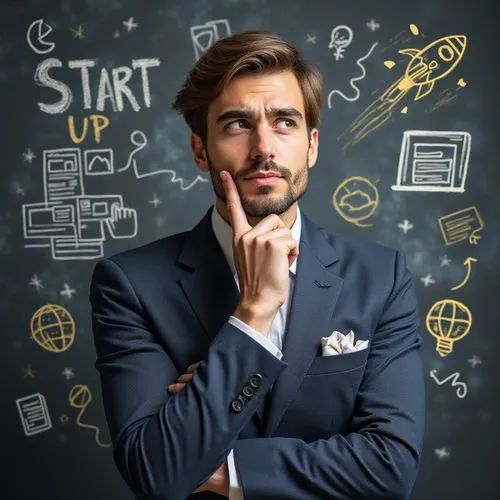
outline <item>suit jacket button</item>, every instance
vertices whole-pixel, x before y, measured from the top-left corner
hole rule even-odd
[[[243,408],[245,405],[245,401],[243,397],[242,396],[238,396],[238,398],[233,400],[231,404],[232,407],[234,411],[239,412],[241,412]]]
[[[255,394],[255,392],[253,388],[249,386],[245,386],[242,390],[242,393],[245,397],[250,398]]]
[[[262,383],[262,379],[263,379],[262,375],[258,374],[256,374],[250,378],[249,382],[252,387],[256,389],[260,387]]]

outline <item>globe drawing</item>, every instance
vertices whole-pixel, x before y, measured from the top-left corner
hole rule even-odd
[[[379,195],[376,186],[366,178],[355,176],[344,180],[337,188],[332,196],[332,200],[334,207],[343,219],[360,227],[367,227],[373,225],[368,223],[361,224],[372,216],[376,209],[379,203]]]
[[[32,316],[31,325],[31,330],[32,338],[42,347],[50,352],[63,352],[70,348],[74,341],[75,337],[75,323],[73,318],[69,312],[62,306],[53,304],[46,304],[38,309]]]
[[[470,311],[467,306],[460,302],[452,299],[444,299],[436,302],[429,310],[426,319],[426,326],[430,334],[437,338],[437,352],[443,357],[447,355],[452,351],[454,342],[464,337],[469,331],[472,325],[472,316]]]

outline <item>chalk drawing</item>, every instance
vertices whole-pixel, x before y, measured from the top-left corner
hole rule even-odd
[[[354,97],[349,97],[340,91],[335,89],[330,92],[328,96],[328,106],[331,110],[331,99],[333,95],[338,94],[347,101],[352,102],[356,101],[360,96],[360,92],[358,87],[353,82],[359,81],[365,78],[366,74],[365,67],[361,63],[369,57],[374,49],[379,43],[374,43],[366,54],[357,60],[356,63],[362,70],[362,75],[355,77],[350,80],[350,86],[354,89],[356,93]]]
[[[106,238],[105,226],[109,229],[109,233],[112,238],[134,238],[137,233],[137,215],[134,209],[118,210],[116,208],[124,209],[122,195],[116,194],[88,195],[85,191],[82,163],[82,151],[78,148],[64,148],[44,151],[43,162],[43,179],[44,201],[37,203],[30,203],[22,205],[23,227],[24,236],[27,241],[25,248],[42,247],[50,247],[53,260],[85,260],[103,257],[103,244]],[[92,170],[98,164],[90,163],[95,156],[95,150],[89,150],[90,154],[86,155],[86,171]],[[107,169],[112,168],[112,163],[107,162]],[[112,162],[112,156],[107,158]],[[115,220],[115,216],[121,218]]]
[[[223,38],[230,36],[231,33],[228,19],[219,19],[217,20],[210,21],[202,25],[198,25],[190,27],[190,34],[194,49],[196,60],[212,45],[217,41]]]
[[[177,176],[177,173],[174,169],[162,168],[152,171],[143,171],[143,167],[137,163],[135,155],[144,148],[147,146],[147,137],[141,130],[134,130],[130,136],[130,140],[136,147],[131,151],[127,162],[124,166],[117,170],[117,172],[122,172],[132,167],[134,171],[136,178],[140,179],[141,178],[164,173],[171,174],[171,183],[179,183],[181,191],[186,191],[190,189],[198,182],[207,182],[209,180],[199,175],[189,184],[185,185],[185,179]]]
[[[31,23],[27,31],[27,36],[26,34],[27,41],[32,50],[38,54],[46,54],[50,52],[54,49],[55,45],[54,43],[46,40],[46,38],[53,30],[51,26],[44,22],[42,18]]]
[[[41,393],[35,393],[15,400],[18,411],[24,432],[26,436],[31,436],[48,430],[52,428],[52,424],[45,398]]]

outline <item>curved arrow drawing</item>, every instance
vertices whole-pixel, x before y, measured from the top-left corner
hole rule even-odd
[[[472,262],[477,262],[477,259],[470,257],[468,257],[464,262],[464,264],[467,268],[467,272],[465,277],[461,283],[450,289],[454,291],[460,288],[465,285],[470,277],[471,271],[471,266]]]

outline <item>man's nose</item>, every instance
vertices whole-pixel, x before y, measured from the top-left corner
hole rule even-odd
[[[258,125],[254,130],[252,135],[251,154],[251,158],[255,160],[268,160],[274,158],[275,153],[274,148],[272,144],[272,132],[267,125]]]

